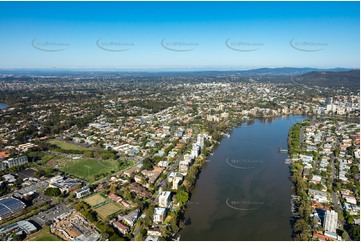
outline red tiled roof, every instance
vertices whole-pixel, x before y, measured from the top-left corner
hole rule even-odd
[[[0,152],[0,158],[8,158],[9,156],[9,154],[5,152]]]
[[[124,231],[129,229],[127,226],[118,221],[115,221],[114,224],[115,226],[122,230],[124,230]]]
[[[111,193],[107,195],[109,196],[108,197],[112,199],[113,201],[118,202],[122,200],[123,199],[115,194]]]
[[[314,237],[319,238],[324,240],[328,240],[332,241],[333,239],[325,235],[314,232],[313,235]]]

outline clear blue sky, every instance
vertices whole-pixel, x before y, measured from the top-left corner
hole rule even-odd
[[[359,68],[360,62],[360,21],[359,2],[140,2],[0,2],[0,68],[98,68],[145,69],[174,68],[245,69],[263,67],[318,67],[322,68],[343,67]],[[113,50],[128,50],[124,51],[108,51],[101,48]]]

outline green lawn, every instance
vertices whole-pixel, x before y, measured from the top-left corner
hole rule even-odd
[[[28,152],[27,155],[29,159],[29,161],[45,162],[47,162],[53,158],[54,158],[54,156],[48,153],[40,151],[30,151],[32,152]]]
[[[82,151],[91,150],[90,148],[86,148],[79,145],[74,144],[66,141],[58,140],[50,140],[49,143],[53,144],[64,150],[77,150]]]
[[[29,236],[26,240],[31,241],[61,241],[61,239],[54,235],[50,233],[50,231],[49,226],[45,226],[37,232]]]
[[[120,211],[121,209],[120,205],[113,203],[115,202],[111,202],[109,203],[104,205],[97,208],[95,208],[95,210],[100,217],[104,220],[106,220],[108,216],[115,213]]]
[[[104,174],[102,173],[111,174],[112,169],[115,172],[119,171],[119,168],[118,161],[114,160],[105,160],[95,159],[87,158],[89,159],[68,160],[65,162],[61,162],[58,167],[60,170],[77,177],[84,178],[90,182],[91,182],[95,181],[94,176],[95,175]]]
[[[54,156],[48,153],[42,152],[40,158],[41,156],[41,160],[46,162],[47,161],[48,161],[53,158],[54,158]]]

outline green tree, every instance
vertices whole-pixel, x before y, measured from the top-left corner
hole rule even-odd
[[[294,232],[299,234],[303,232],[308,232],[310,231],[310,227],[309,226],[304,219],[298,219],[295,224],[294,227]]]
[[[60,196],[61,194],[61,192],[59,188],[47,188],[44,193],[45,195],[52,196]]]
[[[182,206],[187,202],[189,198],[189,194],[185,191],[183,190],[179,190],[181,191],[177,192],[176,197],[178,201],[180,204],[180,206]]]
[[[147,170],[153,170],[153,163],[149,157],[148,157],[144,159],[143,162],[143,168]]]
[[[360,227],[357,225],[352,225],[350,230],[349,231],[349,235],[352,240],[356,241],[360,241]]]

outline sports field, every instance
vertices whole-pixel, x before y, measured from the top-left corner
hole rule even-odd
[[[91,206],[93,210],[95,210],[100,217],[104,220],[106,220],[108,216],[121,210],[122,210],[122,206],[113,202],[112,200],[99,194],[96,194],[91,196],[84,199],[84,203],[85,202]]]
[[[84,178],[90,182],[95,181],[95,176],[101,174],[111,174],[112,171],[115,172],[119,170],[119,165],[117,161],[113,160],[102,160],[89,158],[87,159],[79,159],[75,160],[65,159],[61,159],[56,162],[57,167],[62,171],[66,173],[77,177]]]
[[[55,140],[50,140],[49,143],[53,144],[64,150],[77,150],[82,151],[91,150],[90,148],[86,148],[82,146],[74,144],[74,143],[69,142],[61,140],[59,140],[53,139]]]
[[[104,202],[108,200],[99,194],[95,194],[95,195],[89,197],[83,200],[91,206],[95,206],[96,205]]]
[[[100,217],[104,220],[110,215],[121,210],[121,208],[117,206],[117,205],[112,202],[108,203],[95,209],[95,210]]]

